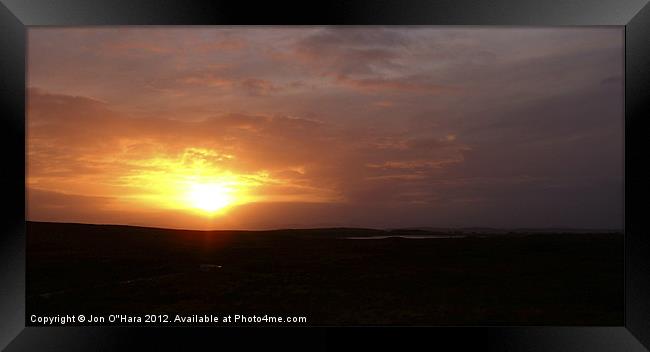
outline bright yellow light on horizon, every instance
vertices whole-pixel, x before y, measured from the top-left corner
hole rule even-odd
[[[253,174],[239,174],[223,169],[207,161],[211,157],[217,157],[215,153],[209,150],[193,148],[188,148],[179,158],[160,157],[151,159],[136,161],[134,166],[152,168],[148,171],[140,170],[136,173],[120,178],[124,184],[138,191],[128,198],[155,208],[174,209],[193,212],[198,215],[207,216],[221,215],[234,206],[249,203],[259,199],[251,194],[252,190],[264,182],[268,176],[264,172]]]
[[[191,185],[187,197],[188,204],[197,209],[210,213],[216,212],[230,205],[236,201],[234,193],[232,189],[223,184],[217,183],[197,183]]]

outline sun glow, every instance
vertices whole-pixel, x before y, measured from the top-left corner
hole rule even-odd
[[[201,183],[191,184],[187,197],[188,204],[197,209],[210,213],[216,212],[230,205],[236,201],[234,193],[232,189],[223,184],[215,183],[209,183],[205,184]]]
[[[259,197],[254,196],[254,190],[261,185],[268,181],[266,173],[244,174],[235,173],[221,167],[222,155],[211,150],[194,148],[189,148],[176,157],[158,157],[149,159],[134,161],[134,168],[147,167],[148,171],[140,170],[136,173],[120,178],[123,185],[138,191],[130,200],[163,209],[174,209],[206,216],[211,216],[223,214],[231,208],[238,205],[258,201]],[[233,159],[230,155],[227,159]]]

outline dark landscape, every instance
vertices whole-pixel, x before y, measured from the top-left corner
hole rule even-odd
[[[188,314],[307,316],[307,325],[593,325],[610,326],[623,324],[623,237],[622,233],[563,231],[464,229],[418,229],[384,230],[336,228],[325,229],[255,231],[191,231],[125,226],[27,222],[27,315],[149,313]]]

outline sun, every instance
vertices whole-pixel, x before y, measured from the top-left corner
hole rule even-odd
[[[235,202],[234,190],[228,187],[227,185],[219,183],[194,183],[190,185],[187,195],[187,202],[190,207],[209,213],[215,213],[227,207]]]
[[[132,174],[126,175],[120,178],[121,183],[138,191],[134,195],[123,198],[124,202],[132,201],[151,208],[176,211],[202,217],[226,216],[228,212],[238,206],[259,201],[264,198],[254,193],[258,187],[267,183],[269,179],[266,171],[242,174],[213,165],[213,159],[222,157],[217,152],[206,149],[196,148],[187,148],[181,155],[174,157],[161,156],[149,159],[137,160],[134,165],[144,169]],[[230,160],[235,156],[227,155],[222,158]]]

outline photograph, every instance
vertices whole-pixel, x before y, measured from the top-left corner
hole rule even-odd
[[[25,318],[27,326],[51,325],[280,326],[619,326],[625,325],[625,153],[625,26],[321,26],[110,26],[37,26],[26,29],[25,91]]]

